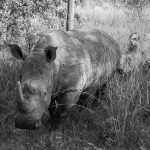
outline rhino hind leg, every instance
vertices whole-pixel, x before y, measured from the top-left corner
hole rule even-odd
[[[72,92],[68,92],[59,96],[56,100],[56,108],[51,117],[51,128],[52,130],[56,130],[61,123],[67,116],[69,111],[77,102],[81,93],[82,92],[76,91]]]

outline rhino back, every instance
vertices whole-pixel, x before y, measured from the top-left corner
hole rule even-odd
[[[35,52],[39,50],[43,49],[48,46],[57,46],[56,58],[55,62],[56,66],[54,90],[56,91],[73,89],[78,89],[82,90],[94,85],[103,83],[103,77],[109,77],[112,73],[116,66],[120,58],[120,52],[118,46],[112,38],[105,33],[97,30],[74,30],[66,32],[61,31],[57,30],[59,31],[54,31],[42,37],[37,43],[33,51]]]
[[[75,38],[80,41],[81,47],[82,48],[77,50],[81,51],[79,50],[83,51],[83,60],[82,60],[84,68],[83,70],[85,71],[86,75],[88,75],[86,85],[88,85],[84,87],[86,87],[98,84],[99,85],[103,84],[105,79],[104,80],[105,77],[108,78],[112,75],[112,73],[120,64],[120,55],[121,57],[119,45],[115,42],[115,40],[106,33],[104,31],[94,30],[86,30],[80,29],[82,30],[78,30],[68,31],[67,33],[74,38]],[[77,58],[80,58],[80,51]]]

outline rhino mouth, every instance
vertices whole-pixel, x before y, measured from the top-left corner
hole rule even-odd
[[[36,130],[40,129],[42,125],[42,123],[40,119],[38,120],[36,120],[33,118],[23,114],[18,114],[15,119],[15,127],[18,128],[23,129]]]

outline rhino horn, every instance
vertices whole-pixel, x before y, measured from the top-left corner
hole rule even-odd
[[[17,87],[19,95],[20,100],[21,100],[23,103],[24,99],[22,91],[21,85],[20,81],[17,81]]]

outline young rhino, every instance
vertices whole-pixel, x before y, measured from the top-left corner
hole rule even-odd
[[[143,56],[140,45],[140,35],[137,33],[132,33],[129,38],[129,40],[128,51],[124,54],[121,56],[121,62],[120,60],[121,68],[122,70],[127,73],[128,72],[129,72],[135,69],[135,70],[139,70],[139,66],[142,61],[143,57]]]
[[[40,38],[29,55],[28,56],[24,54],[21,49],[18,45],[9,45],[13,56],[18,59],[23,59],[22,70],[20,77],[20,81],[17,82],[19,95],[18,106],[18,113],[15,121],[16,127],[24,129],[39,129],[48,111],[50,104],[56,102],[57,106],[53,112],[50,108],[51,116],[50,116],[52,125],[56,125],[60,122],[61,118],[65,116],[67,111],[75,104],[76,104],[79,98],[83,91],[89,92],[95,92],[106,80],[112,76],[112,74],[116,69],[119,63],[120,59],[120,50],[118,44],[108,35],[105,32],[97,30],[74,30],[66,32],[60,31],[62,30],[57,30],[45,35]]]

